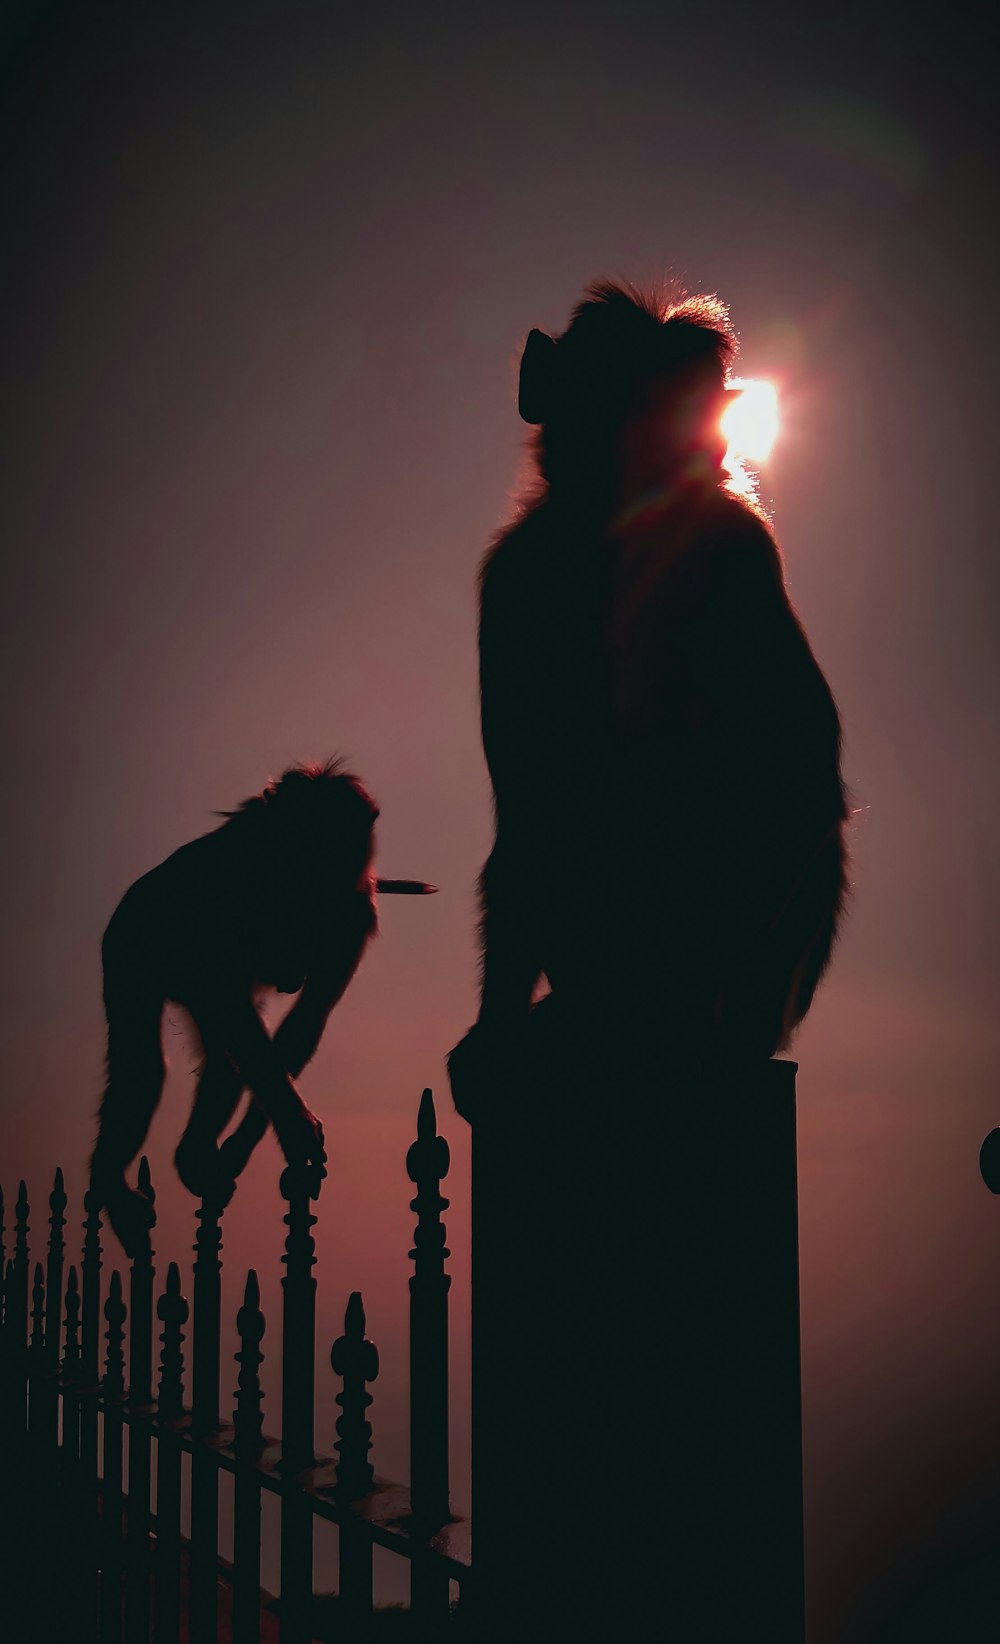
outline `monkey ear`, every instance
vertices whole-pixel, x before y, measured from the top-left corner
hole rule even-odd
[[[551,407],[556,345],[553,337],[534,327],[527,338],[520,365],[518,408],[520,417],[528,424],[541,424],[547,420]]]

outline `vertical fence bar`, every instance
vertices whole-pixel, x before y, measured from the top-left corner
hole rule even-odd
[[[15,1209],[15,1235],[12,1307],[8,1304],[8,1312],[12,1311],[13,1373],[14,1397],[13,1404],[14,1432],[23,1436],[27,1429],[27,1393],[28,1359],[27,1340],[29,1316],[29,1253],[28,1240],[30,1212],[25,1181],[21,1179]]]
[[[344,1334],[334,1342],[331,1352],[331,1366],[343,1379],[343,1389],[336,1397],[342,1412],[336,1423],[337,1438],[336,1494],[345,1505],[370,1493],[375,1473],[368,1459],[373,1429],[365,1414],[372,1401],[365,1384],[377,1378],[380,1360],[375,1345],[365,1337],[365,1316],[360,1292],[351,1293],[345,1312]],[[340,1528],[340,1594],[345,1613],[352,1621],[372,1612],[372,1542],[367,1532],[348,1514]]]
[[[147,1418],[152,1404],[153,1298],[154,1270],[151,1237],[155,1215],[149,1233],[138,1246],[130,1274],[129,1391],[129,1411],[141,1419],[131,1421],[129,1435],[126,1599],[126,1638],[129,1644],[148,1644],[150,1601],[149,1574],[151,1462],[151,1433]],[[141,1157],[137,1185],[152,1205],[156,1201],[146,1156]]]
[[[160,1338],[162,1345],[158,1391],[156,1526],[155,1627],[156,1644],[176,1644],[180,1636],[180,1556],[181,1468],[182,1450],[179,1432],[164,1424],[178,1422],[183,1414],[183,1328],[189,1316],[188,1304],[181,1292],[179,1268],[176,1263],[169,1263],[166,1288],[157,1305],[157,1315],[163,1326]]]
[[[259,1372],[264,1357],[259,1347],[265,1332],[265,1319],[261,1310],[257,1272],[249,1270],[243,1304],[236,1318],[241,1346],[236,1358],[240,1366],[234,1413],[236,1464],[234,1515],[233,1637],[241,1644],[260,1644],[260,1572],[261,1550],[260,1521],[260,1486],[255,1465],[263,1445],[262,1393]]]
[[[79,1482],[79,1425],[80,1406],[77,1388],[81,1371],[80,1322],[80,1300],[76,1265],[71,1264],[68,1270],[65,1300],[65,1345],[61,1365],[63,1384],[63,1426],[62,1455],[63,1473],[72,1493],[77,1493]]]
[[[448,1293],[451,1281],[446,1271],[446,1229],[440,1217],[450,1202],[440,1194],[439,1184],[451,1165],[447,1140],[437,1133],[432,1091],[425,1088],[418,1109],[417,1138],[407,1153],[406,1171],[418,1190],[409,1207],[418,1215],[410,1257],[415,1263],[410,1281],[410,1449],[412,1510],[415,1531],[427,1536],[449,1519]],[[415,1619],[422,1623],[449,1613],[449,1575],[430,1561],[415,1555],[411,1565],[411,1607]]]
[[[16,1285],[14,1261],[11,1257],[6,1264],[3,1282],[3,1312],[2,1335],[0,1339],[0,1394],[2,1394],[4,1411],[12,1410],[15,1402],[16,1372],[17,1365],[15,1350],[14,1298]],[[12,1433],[6,1421],[0,1424],[0,1445],[5,1456],[11,1447]]]
[[[103,1389],[104,1431],[103,1479],[101,1494],[102,1547],[100,1592],[101,1636],[105,1644],[117,1644],[121,1637],[122,1526],[124,1503],[122,1483],[123,1457],[124,1350],[126,1307],[123,1298],[121,1277],[117,1269],[112,1275],[108,1299],[105,1305],[107,1352]]]
[[[31,1443],[32,1463],[36,1479],[44,1475],[44,1379],[47,1363],[45,1344],[45,1274],[41,1262],[36,1262],[31,1297],[31,1331],[28,1355],[28,1424]]]
[[[80,1496],[82,1507],[80,1532],[86,1551],[86,1587],[81,1592],[81,1614],[93,1629],[98,1615],[99,1601],[98,1567],[100,1540],[98,1474],[98,1406],[100,1390],[101,1242],[100,1202],[89,1190],[84,1197],[85,1218],[82,1256],[80,1401],[79,1418]]]
[[[195,1247],[194,1280],[192,1433],[194,1437],[191,1471],[190,1622],[192,1644],[216,1644],[218,1622],[218,1518],[219,1484],[218,1458],[209,1441],[219,1428],[221,1268],[221,1202],[204,1198],[197,1214],[199,1221]]]
[[[315,1331],[315,1244],[310,1230],[317,1219],[310,1213],[310,1201],[318,1196],[320,1181],[318,1171],[312,1166],[288,1166],[281,1174],[280,1191],[287,1204],[283,1291],[282,1350],[282,1475],[280,1569],[280,1644],[308,1644],[312,1603],[313,1531],[311,1501],[294,1485],[295,1476],[314,1461]]]
[[[95,1615],[91,1541],[87,1533],[91,1498],[80,1472],[80,1389],[82,1358],[80,1335],[80,1296],[77,1268],[71,1264],[68,1269],[65,1296],[65,1343],[61,1362],[62,1406],[61,1484],[64,1508],[62,1521],[67,1531],[65,1539],[65,1565],[60,1574],[65,1589],[59,1598],[62,1617],[71,1618],[71,1635],[78,1644],[90,1644],[95,1635]],[[65,1627],[62,1637],[69,1635],[70,1627]]]
[[[53,1189],[49,1199],[50,1214],[49,1223],[50,1231],[46,1271],[46,1305],[45,1338],[46,1348],[45,1389],[42,1396],[44,1429],[43,1447],[46,1466],[54,1471],[58,1457],[59,1396],[56,1381],[59,1372],[62,1317],[65,1213],[67,1202],[62,1169],[56,1168]]]
[[[82,1295],[81,1380],[86,1387],[95,1388],[100,1378],[101,1254],[101,1227],[100,1202],[91,1191],[85,1195],[84,1242],[82,1260]],[[81,1434],[80,1447],[82,1475],[95,1490],[98,1468],[98,1416],[97,1403],[95,1397],[84,1397],[81,1409]]]

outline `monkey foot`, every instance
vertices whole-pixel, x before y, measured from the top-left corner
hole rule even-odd
[[[229,1203],[235,1191],[236,1183],[232,1172],[221,1158],[220,1151],[214,1144],[183,1137],[173,1157],[181,1183],[197,1198],[208,1199],[221,1208]]]

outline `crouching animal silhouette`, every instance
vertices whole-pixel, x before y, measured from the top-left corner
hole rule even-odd
[[[90,1184],[127,1253],[132,1254],[152,1221],[151,1204],[125,1177],[141,1147],[162,1091],[165,1068],[161,1039],[161,1014],[167,1000],[184,1007],[201,1037],[204,1058],[190,1117],[174,1157],[179,1176],[190,1192],[224,1202],[270,1121],[287,1161],[327,1173],[323,1126],[300,1098],[293,1082],[314,1055],[331,1011],[343,996],[377,927],[376,890],[432,890],[418,882],[374,880],[372,866],[376,805],[360,783],[334,761],[322,766],[296,766],[230,813],[222,826],[184,846],[130,887],[107,926],[103,942],[104,999],[108,1026],[107,1075]],[[269,990],[299,996],[271,1038],[260,1017],[259,1005]],[[246,1088],[252,1099],[244,1120],[220,1149],[217,1144]]]

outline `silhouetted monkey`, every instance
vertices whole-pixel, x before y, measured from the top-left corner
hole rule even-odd
[[[449,1059],[453,1090],[461,1111],[509,1059],[541,978],[582,1023],[614,1022],[618,1040],[643,1039],[692,1062],[767,1057],[784,1046],[807,1010],[830,955],[845,892],[845,807],[837,709],[787,595],[778,548],[762,514],[730,488],[720,425],[734,343],[724,305],[704,296],[667,304],[610,283],[593,287],[558,340],[533,329],[520,364],[519,412],[537,428],[537,484],[486,559],[481,575],[480,648],[483,744],[494,790],[496,838],[482,876],[483,972],[480,1019]]]
[[[205,1057],[189,1121],[174,1157],[181,1180],[195,1194],[226,1194],[271,1121],[287,1161],[313,1164],[325,1175],[323,1126],[300,1098],[293,1083],[317,1048],[330,1012],[343,995],[377,926],[375,890],[430,890],[414,882],[375,881],[371,869],[376,806],[359,782],[334,763],[295,767],[229,814],[222,827],[184,846],[129,888],[107,927],[103,942],[104,996],[108,1025],[107,1080],[90,1178],[125,1249],[131,1254],[150,1221],[149,1201],[126,1183],[125,1171],[140,1149],[161,1092],[165,1068],[161,1042],[161,1016],[166,1000],[185,1007],[201,1036]],[[258,1014],[257,1001],[267,988],[299,996],[271,1039]],[[254,1099],[241,1125],[219,1150],[216,1144],[246,1087]]]

